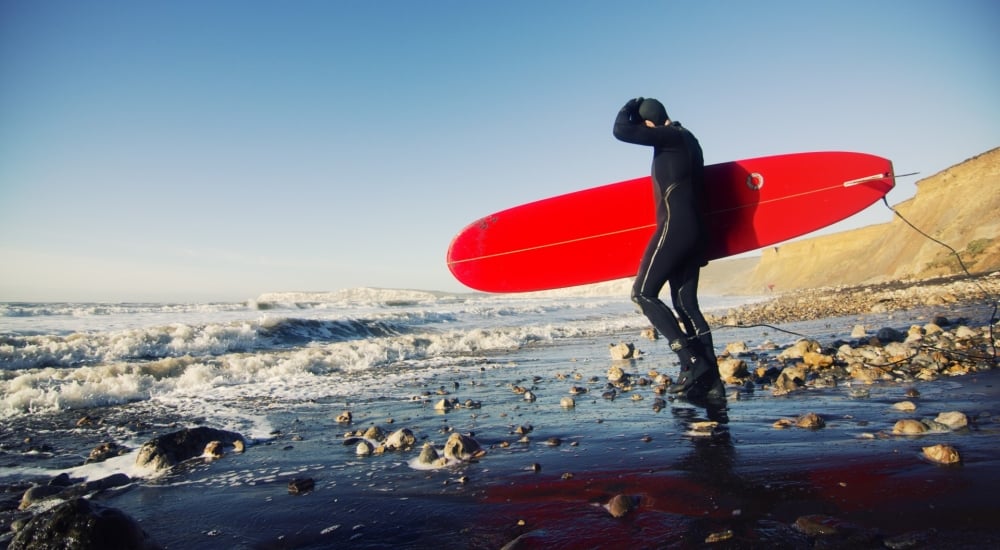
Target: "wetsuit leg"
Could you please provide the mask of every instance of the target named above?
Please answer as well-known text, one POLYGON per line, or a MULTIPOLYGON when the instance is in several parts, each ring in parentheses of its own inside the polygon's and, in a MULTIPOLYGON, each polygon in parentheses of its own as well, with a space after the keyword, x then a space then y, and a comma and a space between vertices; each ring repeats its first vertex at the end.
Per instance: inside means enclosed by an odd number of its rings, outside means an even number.
POLYGON ((725 401, 725 387, 721 380, 711 330, 700 309, 697 298, 697 290, 701 262, 690 262, 674 276, 670 278, 671 297, 673 305, 682 321, 689 336, 689 345, 709 364, 709 370, 688 393, 689 397, 705 397, 715 401, 725 401))
POLYGON ((673 312, 659 297, 659 293, 669 280, 672 272, 681 263, 682 257, 675 248, 667 245, 666 240, 670 230, 669 226, 664 226, 657 232, 657 237, 651 240, 643 257, 632 291, 632 299, 654 326, 671 344, 672 350, 675 346, 675 342, 683 342, 686 338, 673 312))

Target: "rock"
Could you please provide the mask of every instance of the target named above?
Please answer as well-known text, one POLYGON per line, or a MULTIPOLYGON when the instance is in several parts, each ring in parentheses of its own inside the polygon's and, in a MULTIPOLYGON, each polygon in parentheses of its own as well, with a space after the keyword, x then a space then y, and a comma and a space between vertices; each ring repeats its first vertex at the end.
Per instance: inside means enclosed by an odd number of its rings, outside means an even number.
POLYGON ((958 411, 942 412, 935 418, 935 422, 945 425, 951 430, 958 430, 968 426, 968 419, 966 415, 958 411))
POLYGON ((854 326, 850 335, 851 338, 858 339, 863 338, 867 336, 867 331, 864 326, 859 324, 854 326))
POLYGON ((406 428, 402 428, 394 432, 387 437, 385 441, 385 445, 386 449, 391 451, 402 450, 407 450, 413 447, 416 443, 416 437, 410 429, 406 428))
POLYGON ((366 440, 360 440, 357 444, 355 450, 355 454, 358 456, 370 456, 374 451, 374 445, 370 442, 366 440))
POLYGON ((712 433, 719 424, 717 421, 695 421, 690 424, 690 427, 693 432, 708 433, 712 433))
POLYGON ((948 465, 960 463, 961 459, 959 452, 952 445, 943 444, 936 445, 922 448, 923 454, 926 458, 936 463, 948 465))
POLYGON ((116 548, 142 550, 161 549, 148 535, 136 521, 119 510, 101 505, 82 498, 74 498, 32 518, 17 532, 9 546, 9 550, 50 549, 72 548, 77 549, 93 549, 116 548))
POLYGON ((336 418, 336 422, 339 423, 344 424, 352 422, 352 415, 351 411, 345 410, 339 414, 336 418))
POLYGON ((902 401, 894 404, 892 407, 895 410, 909 412, 916 411, 916 405, 911 401, 902 401))
POLYGON ((972 329, 967 326, 963 325, 958 327, 954 330, 954 334, 956 338, 961 339, 972 339, 978 337, 978 333, 972 329))
POLYGON ((447 399, 442 399, 435 404, 434 409, 437 411, 448 411, 452 410, 454 406, 451 400, 447 399))
POLYGON ((73 483, 65 473, 52 479, 47 485, 34 486, 28 489, 22 496, 19 509, 24 510, 36 503, 52 499, 63 499, 78 498, 109 489, 130 484, 131 480, 125 473, 117 473, 97 480, 78 483, 73 483))
POLYGON ((638 358, 641 353, 640 351, 636 349, 634 345, 630 343, 621 342, 616 345, 609 345, 609 350, 612 360, 622 360, 638 358))
POLYGON ((637 508, 638 504, 638 497, 627 495, 619 494, 612 497, 605 507, 612 516, 616 518, 621 518, 637 508))
POLYGON ((621 367, 614 365, 609 368, 607 375, 609 382, 613 383, 618 383, 623 381, 628 376, 621 367))
POLYGON ((288 483, 288 492, 291 494, 300 494, 312 491, 315 487, 315 481, 311 478, 296 478, 288 483))
POLYGON ((899 331, 890 327, 886 327, 881 329, 877 332, 876 337, 881 343, 896 342, 902 342, 906 340, 906 335, 899 331))
POLYGON ((791 346, 778 354, 778 360, 801 359, 806 352, 821 352, 821 346, 817 341, 808 339, 801 339, 791 346))
POLYGON ((49 485, 37 485, 28 489, 24 492, 18 509, 24 510, 34 504, 61 494, 66 490, 66 487, 49 485))
POLYGON ((525 401, 532 402, 536 401, 537 397, 536 396, 532 391, 528 390, 523 394, 523 398, 525 401))
POLYGON ((569 409, 574 408, 576 404, 574 399, 571 397, 563 397, 560 401, 560 405, 562 408, 569 409))
POLYGON ((431 465, 435 464, 439 461, 440 457, 436 450, 431 443, 425 443, 417 460, 421 464, 431 465))
POLYGON ((209 442, 218 440, 224 445, 232 445, 237 441, 243 442, 243 437, 237 433, 205 427, 198 427, 174 432, 157 437, 144 444, 140 449, 136 458, 136 465, 142 467, 151 467, 157 469, 166 469, 186 460, 201 456, 209 442))
POLYGON ((362 436, 367 439, 378 442, 385 439, 385 434, 381 427, 374 425, 366 429, 362 436))
POLYGON ((805 384, 805 375, 804 370, 800 367, 788 367, 783 369, 776 379, 773 386, 773 392, 777 394, 787 393, 796 390, 805 384))
POLYGON ((796 426, 800 428, 811 429, 817 429, 825 427, 825 423, 824 419, 815 413, 811 412, 799 416, 796 420, 796 426))
POLYGON ((705 542, 707 544, 712 544, 732 539, 734 536, 734 532, 730 529, 724 529, 724 530, 711 533, 706 537, 705 542))
POLYGON ((102 462, 110 458, 125 455, 131 450, 114 442, 106 442, 100 444, 91 451, 85 462, 88 463, 93 463, 102 462))
POLYGON ((745 379, 749 377, 749 374, 746 362, 740 359, 729 358, 727 359, 719 359, 718 366, 720 376, 724 382, 732 384, 739 384, 745 379))
POLYGON ((658 339, 659 335, 655 328, 648 328, 641 331, 641 336, 651 341, 655 341, 658 339))
POLYGON ((904 419, 896 422, 892 430, 893 434, 902 435, 915 435, 922 434, 928 431, 927 425, 917 420, 911 419, 904 419))
POLYGON ((834 362, 834 358, 831 356, 816 352, 808 351, 803 354, 802 359, 806 365, 812 368, 823 368, 832 366, 834 362))
POLYGON ((747 354, 749 351, 747 344, 743 341, 739 341, 733 342, 727 344, 725 348, 725 353, 731 356, 735 356, 745 354, 747 354))
POLYGON ((445 444, 443 453, 445 458, 462 461, 467 461, 481 457, 485 454, 478 442, 469 436, 457 433, 452 433, 449 437, 445 444))

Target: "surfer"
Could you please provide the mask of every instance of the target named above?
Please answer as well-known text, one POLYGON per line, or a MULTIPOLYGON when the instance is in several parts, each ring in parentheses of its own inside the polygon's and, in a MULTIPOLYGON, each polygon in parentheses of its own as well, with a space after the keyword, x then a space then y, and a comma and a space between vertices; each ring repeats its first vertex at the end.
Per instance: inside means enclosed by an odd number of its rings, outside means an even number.
POLYGON ((652 178, 656 202, 656 230, 642 258, 631 296, 643 313, 667 340, 680 361, 680 376, 668 391, 672 393, 684 393, 690 398, 725 399, 725 388, 721 381, 711 331, 698 305, 697 292, 700 268, 708 263, 703 259, 707 233, 701 215, 704 174, 703 152, 697 138, 678 122, 670 120, 664 106, 656 99, 634 98, 621 107, 614 124, 613 133, 619 141, 653 147, 652 178), (659 298, 660 290, 669 283, 672 303, 678 316, 659 298))

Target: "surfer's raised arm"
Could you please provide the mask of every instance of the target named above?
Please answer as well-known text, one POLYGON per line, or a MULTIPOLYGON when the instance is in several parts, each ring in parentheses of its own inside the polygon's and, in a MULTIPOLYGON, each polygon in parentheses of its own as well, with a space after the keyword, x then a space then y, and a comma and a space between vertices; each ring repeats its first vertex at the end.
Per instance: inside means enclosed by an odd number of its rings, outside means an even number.
POLYGON ((640 97, 629 100, 619 111, 613 127, 613 134, 618 140, 632 144, 663 147, 667 148, 684 146, 684 138, 679 127, 672 124, 662 104, 654 100, 646 100, 640 97))

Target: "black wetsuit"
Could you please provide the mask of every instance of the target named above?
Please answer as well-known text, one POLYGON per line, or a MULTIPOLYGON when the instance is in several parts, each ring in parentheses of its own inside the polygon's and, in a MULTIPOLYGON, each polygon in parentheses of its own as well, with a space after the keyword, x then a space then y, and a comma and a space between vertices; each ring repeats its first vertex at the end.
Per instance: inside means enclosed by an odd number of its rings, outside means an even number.
POLYGON ((705 264, 703 253, 707 236, 701 216, 701 209, 704 180, 704 163, 702 150, 695 136, 675 121, 665 126, 647 127, 632 106, 627 105, 617 114, 613 134, 620 141, 653 147, 652 177, 656 203, 657 228, 645 251, 632 292, 632 299, 683 359, 689 359, 686 339, 699 337, 711 349, 710 329, 701 312, 697 299, 697 288, 700 268, 705 264), (658 296, 666 283, 670 285, 672 303, 685 328, 683 332, 670 309, 658 296))

